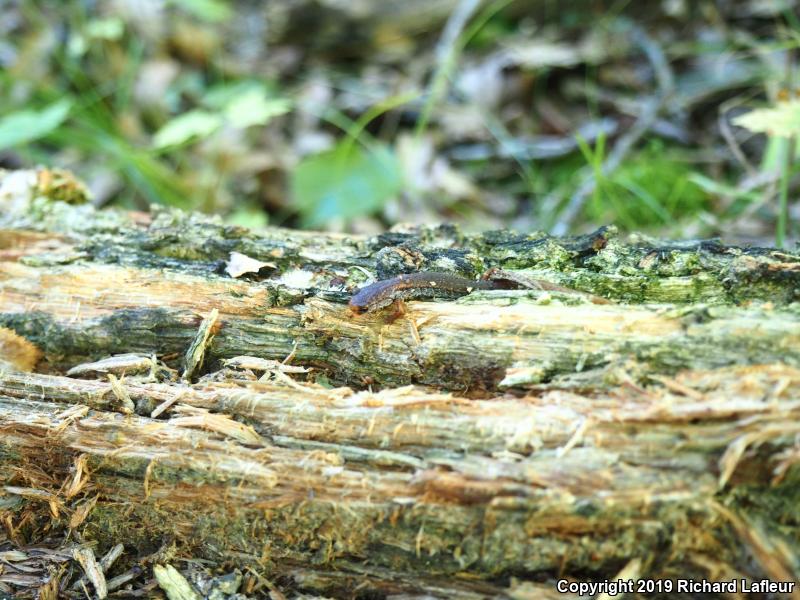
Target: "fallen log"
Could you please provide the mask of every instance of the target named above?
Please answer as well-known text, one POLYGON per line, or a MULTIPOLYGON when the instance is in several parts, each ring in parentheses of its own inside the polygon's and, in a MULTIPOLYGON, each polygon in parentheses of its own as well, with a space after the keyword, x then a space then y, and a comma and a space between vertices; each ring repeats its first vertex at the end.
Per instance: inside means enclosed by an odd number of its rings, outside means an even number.
POLYGON ((718 242, 669 243, 637 238, 622 241, 612 228, 574 239, 498 232, 466 237, 451 226, 391 232, 373 239, 272 229, 257 234, 203 217, 169 212, 145 215, 93 210, 68 174, 41 171, 4 173, 0 181, 0 393, 0 555, 9 567, 0 574, 0 594, 104 595, 145 595, 187 576, 189 590, 223 589, 219 572, 240 573, 225 584, 251 596, 305 593, 365 597, 562 598, 558 582, 628 581, 644 595, 665 594, 684 584, 683 597, 706 597, 689 580, 744 583, 797 581, 798 417, 800 410, 800 257, 772 249, 730 248, 718 242), (536 289, 480 290, 456 300, 409 301, 406 314, 393 320, 388 310, 355 316, 345 304, 355 288, 403 272, 446 271, 474 278, 492 268, 548 283, 536 289))

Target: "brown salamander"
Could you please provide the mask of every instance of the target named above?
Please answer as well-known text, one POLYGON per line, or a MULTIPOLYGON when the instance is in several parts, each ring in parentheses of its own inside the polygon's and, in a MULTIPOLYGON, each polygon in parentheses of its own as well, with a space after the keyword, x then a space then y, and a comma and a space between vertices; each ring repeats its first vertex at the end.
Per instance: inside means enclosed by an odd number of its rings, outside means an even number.
POLYGON ((509 286, 504 282, 493 280, 473 280, 446 273, 434 272, 417 272, 419 273, 403 274, 393 278, 379 281, 359 289, 351 298, 349 302, 349 308, 356 314, 368 313, 388 306, 398 301, 420 298, 445 298, 450 299, 467 295, 476 289, 487 290, 502 289, 509 286))

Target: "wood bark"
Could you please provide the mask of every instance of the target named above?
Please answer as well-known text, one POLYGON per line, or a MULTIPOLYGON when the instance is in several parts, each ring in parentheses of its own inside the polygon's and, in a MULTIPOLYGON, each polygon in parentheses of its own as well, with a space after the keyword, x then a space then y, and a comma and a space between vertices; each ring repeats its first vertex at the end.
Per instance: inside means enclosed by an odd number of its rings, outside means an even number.
POLYGON ((395 230, 374 238, 273 229, 255 233, 202 216, 162 210, 149 216, 97 210, 82 202, 82 187, 66 173, 41 170, 3 173, 0 180, 0 354, 0 513, 6 545, 29 570, 0 572, 1 591, 23 593, 50 586, 68 596, 79 571, 66 549, 90 547, 98 557, 121 542, 126 549, 107 577, 143 568, 128 594, 155 586, 151 567, 190 558, 245 573, 242 592, 371 597, 557 598, 556 580, 745 579, 797 580, 800 543, 797 515, 800 424, 800 256, 774 249, 729 247, 717 241, 667 242, 636 236, 623 240, 612 227, 572 239, 504 231, 467 235, 450 226, 395 230), (408 302, 407 313, 392 322, 386 311, 354 317, 345 305, 353 289, 371 280, 413 271, 440 270, 474 278, 492 267, 570 288, 478 291, 455 301, 408 302), (233 251, 266 264, 260 270, 233 277, 226 272, 233 251), (122 353, 135 354, 97 365, 84 364, 122 353), (47 559, 31 551, 32 544, 51 548, 47 559))

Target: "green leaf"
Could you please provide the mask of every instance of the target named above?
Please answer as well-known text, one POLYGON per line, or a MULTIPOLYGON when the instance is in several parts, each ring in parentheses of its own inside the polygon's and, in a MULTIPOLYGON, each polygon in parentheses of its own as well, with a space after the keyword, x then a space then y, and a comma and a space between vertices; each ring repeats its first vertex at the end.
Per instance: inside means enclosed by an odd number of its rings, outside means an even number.
POLYGON ((226 117, 233 126, 243 128, 255 125, 262 125, 267 123, 271 118, 289 112, 292 103, 287 99, 281 98, 268 98, 264 90, 252 89, 233 99, 225 108, 224 113, 226 117))
POLYGON ((206 91, 202 98, 202 104, 209 109, 223 110, 232 102, 242 95, 255 91, 267 93, 267 89, 263 82, 250 79, 242 79, 215 85, 206 91))
POLYGON ((258 229, 266 227, 268 223, 268 217, 264 210, 258 207, 243 207, 235 210, 224 219, 227 224, 244 226, 250 229, 258 229))
POLYGON ((54 103, 40 111, 24 110, 11 113, 0 119, 0 150, 27 143, 45 136, 60 126, 66 119, 73 103, 67 98, 54 103))
POLYGON ((201 19, 208 22, 220 22, 229 19, 232 15, 231 7, 225 2, 218 0, 170 0, 173 4, 183 9, 201 19))
POLYGON ((759 197, 759 193, 755 192, 745 192, 735 186, 729 185, 708 177, 698 172, 693 172, 688 177, 689 181, 695 184, 709 194, 722 197, 739 198, 747 199, 749 201, 756 201, 759 197))
POLYGON ((400 166, 393 152, 386 146, 374 145, 366 149, 346 143, 341 143, 332 150, 305 158, 292 173, 291 186, 293 198, 306 226, 312 227, 319 226, 333 218, 351 219, 359 216, 376 213, 388 199, 400 191, 402 180, 400 166))
POLYGON ((123 36, 125 25, 123 20, 118 17, 109 17, 111 18, 95 19, 90 21, 86 27, 85 32, 88 37, 95 39, 100 39, 112 41, 118 40, 123 36))
POLYGON ((732 120, 733 123, 756 133, 764 133, 776 137, 789 137, 800 133, 800 99, 786 102, 782 102, 768 108, 755 109, 732 120))
POLYGON ((155 148, 162 148, 182 144, 193 138, 205 138, 212 134, 221 126, 223 121, 220 115, 202 110, 192 110, 176 117, 168 122, 154 134, 153 144, 155 148))

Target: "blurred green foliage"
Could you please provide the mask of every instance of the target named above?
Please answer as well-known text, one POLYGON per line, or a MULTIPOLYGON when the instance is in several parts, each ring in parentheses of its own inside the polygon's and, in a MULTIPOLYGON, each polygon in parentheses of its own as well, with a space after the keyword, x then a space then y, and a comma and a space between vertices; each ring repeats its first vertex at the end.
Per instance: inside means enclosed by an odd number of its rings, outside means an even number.
POLYGON ((185 10, 189 13, 203 20, 211 23, 225 21, 231 17, 233 9, 228 1, 217 0, 170 0, 171 3, 185 10))
POLYGON ((780 173, 779 206, 776 227, 776 245, 782 247, 785 243, 789 218, 789 189, 790 181, 795 171, 795 161, 800 151, 800 100, 795 99, 779 102, 773 106, 755 109, 735 119, 735 123, 757 133, 766 133, 769 138, 769 143, 762 162, 762 168, 776 170, 780 173))
POLYGON ((648 229, 672 235, 720 233, 739 224, 752 229, 753 214, 764 220, 766 230, 777 220, 780 240, 791 234, 789 215, 798 124, 797 102, 772 105, 731 120, 733 133, 722 139, 720 131, 726 101, 738 115, 759 95, 774 96, 774 83, 798 75, 790 56, 800 47, 800 32, 791 11, 708 13, 711 3, 664 3, 647 16, 630 2, 577 3, 569 6, 543 0, 539 12, 520 0, 497 0, 479 5, 444 47, 443 34, 458 2, 391 5, 367 2, 358 10, 341 5, 224 2, 220 0, 143 1, 131 9, 107 0, 54 3, 0 0, 5 17, 0 29, 0 161, 9 167, 43 163, 72 169, 87 180, 101 202, 141 208, 154 203, 219 212, 232 222, 257 227, 269 222, 303 226, 377 230, 398 220, 457 220, 470 229, 516 225, 524 229, 551 228, 561 220, 568 200, 590 176, 597 182, 579 212, 578 229, 613 222, 629 230, 648 229), (606 173, 605 160, 637 115, 638 104, 658 88, 653 59, 622 34, 633 26, 649 32, 649 42, 676 73, 672 101, 661 116, 663 134, 652 131, 633 147, 618 167, 606 173), (580 125, 611 118, 619 125, 613 133, 550 155, 546 150, 553 141, 574 141, 580 125), (752 157, 762 174, 780 172, 780 181, 751 186, 752 171, 740 157, 752 157), (453 159, 451 151, 470 146, 488 147, 485 159, 453 159), (763 49, 786 56, 785 74, 763 59, 763 49), (545 151, 504 151, 525 143, 545 151), (747 35, 754 23, 761 27, 759 40, 747 35), (748 137, 748 131, 768 133, 769 140, 748 137), (791 131, 795 142, 777 140, 791 131))
POLYGON ((309 157, 297 166, 291 177, 291 190, 303 219, 303 225, 310 227, 319 227, 334 219, 350 220, 357 217, 376 213, 386 201, 402 189, 402 175, 396 158, 389 148, 383 145, 372 144, 370 148, 363 148, 342 142, 332 150, 309 157))
POLYGON ((67 100, 60 100, 40 110, 21 110, 8 114, 0 120, 0 149, 10 148, 34 141, 52 132, 62 124, 68 115, 73 102, 67 100))
POLYGON ((269 96, 266 87, 258 82, 244 80, 233 84, 220 85, 213 88, 201 99, 200 103, 208 108, 190 110, 172 118, 163 125, 153 136, 153 145, 156 149, 183 144, 193 139, 203 139, 209 137, 225 125, 235 128, 244 128, 266 124, 274 117, 282 115, 290 111, 292 102, 285 98, 269 96))
POLYGON ((627 229, 634 230, 639 228, 666 227, 679 218, 691 218, 709 208, 710 194, 692 179, 694 168, 679 149, 669 147, 659 140, 652 140, 639 152, 634 155, 610 176, 602 178, 591 201, 586 206, 586 218, 596 222, 614 220, 627 229))

